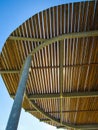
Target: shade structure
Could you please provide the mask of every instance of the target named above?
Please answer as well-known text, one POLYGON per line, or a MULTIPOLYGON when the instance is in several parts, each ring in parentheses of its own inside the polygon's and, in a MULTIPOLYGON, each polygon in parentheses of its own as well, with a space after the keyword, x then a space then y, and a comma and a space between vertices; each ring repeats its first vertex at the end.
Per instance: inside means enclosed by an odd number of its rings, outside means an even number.
POLYGON ((46 122, 59 128, 61 127, 71 129, 77 128, 86 129, 98 129, 98 66, 98 1, 93 1, 91 2, 87 2, 73 3, 64 5, 56 6, 41 12, 33 16, 15 30, 8 38, 5 43, 0 56, 0 72, 9 93, 13 97, 15 96, 21 74, 21 70, 28 55, 32 55, 32 61, 31 66, 29 70, 29 74, 23 104, 23 108, 42 121, 46 122))

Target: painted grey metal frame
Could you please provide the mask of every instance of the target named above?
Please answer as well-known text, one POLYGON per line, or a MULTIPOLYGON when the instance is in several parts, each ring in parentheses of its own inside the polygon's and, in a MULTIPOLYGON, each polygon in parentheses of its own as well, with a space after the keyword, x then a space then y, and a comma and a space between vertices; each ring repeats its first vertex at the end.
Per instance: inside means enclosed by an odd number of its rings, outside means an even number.
MULTIPOLYGON (((59 41, 70 38, 80 38, 85 37, 98 36, 98 30, 94 31, 86 32, 75 33, 65 34, 52 38, 48 40, 47 40, 33 50, 30 55, 34 54, 38 51, 44 47, 48 46, 48 45, 53 43, 57 41, 59 41)), ((63 125, 68 128, 84 129, 85 128, 86 129, 90 128, 89 129, 95 128, 93 129, 98 128, 98 124, 96 124, 92 125, 94 124, 90 125, 91 124, 85 125, 77 125, 77 126, 74 124, 69 124, 64 122, 64 124, 62 121, 62 125, 63 125)), ((61 126, 61 122, 59 120, 55 119, 48 114, 46 113, 38 107, 34 100, 32 100, 32 103, 33 107, 34 107, 40 112, 47 117, 51 119, 49 120, 55 121, 55 122, 60 124, 61 126)))
MULTIPOLYGON (((9 39, 10 40, 19 40, 36 41, 41 41, 42 43, 42 44, 35 48, 27 58, 26 61, 25 65, 24 65, 22 74, 20 80, 17 92, 15 98, 12 109, 8 122, 6 129, 7 130, 16 130, 17 128, 20 115, 22 103, 23 98, 26 86, 26 82, 28 77, 29 69, 31 63, 32 55, 36 53, 38 51, 44 47, 48 46, 48 45, 53 43, 54 42, 59 41, 70 38, 70 39, 73 38, 89 37, 94 36, 98 36, 98 30, 94 31, 84 32, 74 33, 64 34, 54 37, 50 39, 42 39, 26 38, 14 37, 10 36, 9 39)), ((35 100, 30 101, 32 102, 33 107, 45 116, 52 121, 53 121, 65 127, 66 128, 86 129, 90 128, 88 129, 98 128, 98 124, 94 124, 93 126, 93 124, 83 125, 78 125, 66 123, 52 117, 48 114, 44 112, 41 108, 39 108, 35 102, 35 100)), ((60 93, 61 98, 62 97, 62 93, 60 93)))

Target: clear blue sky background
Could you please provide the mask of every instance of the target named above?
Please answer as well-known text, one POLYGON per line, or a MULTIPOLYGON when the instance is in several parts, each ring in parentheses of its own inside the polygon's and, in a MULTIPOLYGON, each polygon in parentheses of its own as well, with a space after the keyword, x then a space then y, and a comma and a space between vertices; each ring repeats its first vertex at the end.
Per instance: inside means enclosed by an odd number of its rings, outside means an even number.
MULTIPOLYGON (((1 51, 5 41, 12 31, 13 31, 21 24, 30 17, 35 14, 39 12, 52 6, 53 6, 66 3, 72 2, 81 1, 81 0, 0 0, 0 53, 1 51)), ((13 102, 13 101, 10 97, 7 91, 4 83, 0 75, 0 130, 5 130, 9 115, 13 102)), ((52 130, 56 130, 56 128, 46 124, 46 123, 39 122, 39 120, 29 114, 30 113, 25 112, 22 108, 22 110, 18 127, 18 130, 52 130)), ((85 0, 82 0, 83 1, 85 0)))

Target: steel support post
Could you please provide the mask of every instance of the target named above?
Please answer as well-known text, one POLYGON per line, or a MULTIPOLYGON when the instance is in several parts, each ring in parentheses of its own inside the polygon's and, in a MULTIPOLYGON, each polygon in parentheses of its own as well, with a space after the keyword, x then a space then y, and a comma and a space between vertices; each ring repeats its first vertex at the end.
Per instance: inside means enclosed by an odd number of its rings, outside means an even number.
POLYGON ((6 130, 17 130, 19 119, 21 111, 21 109, 23 98, 25 91, 26 86, 26 82, 28 78, 29 70, 29 68, 31 64, 32 55, 30 56, 28 56, 23 67, 22 72, 20 78, 20 79, 17 91, 14 102, 12 108, 9 118, 6 128, 6 130))

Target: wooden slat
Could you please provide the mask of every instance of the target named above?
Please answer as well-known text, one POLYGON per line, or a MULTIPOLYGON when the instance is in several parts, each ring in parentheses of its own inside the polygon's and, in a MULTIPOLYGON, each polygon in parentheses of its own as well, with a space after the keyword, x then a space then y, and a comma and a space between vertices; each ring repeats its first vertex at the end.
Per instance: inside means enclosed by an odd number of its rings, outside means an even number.
POLYGON ((97 100, 98 96, 98 68, 98 26, 97 22, 98 16, 98 1, 94 1, 81 2, 75 3, 71 3, 58 6, 52 7, 33 16, 16 29, 8 38, 4 46, 0 55, 0 73, 6 85, 8 91, 10 95, 15 94, 18 86, 20 72, 25 60, 28 55, 32 55, 32 61, 28 78, 26 90, 27 97, 24 98, 23 104, 23 108, 30 110, 32 109, 35 110, 29 113, 40 119, 48 119, 52 122, 46 122, 52 125, 59 126, 66 126, 66 123, 72 124, 70 129, 75 128, 96 128, 98 123, 98 111, 92 111, 97 110, 98 104, 97 100), (60 48, 60 44, 63 40, 64 47, 62 47, 63 53, 60 48), (85 111, 79 111, 83 109, 85 111), (84 125, 78 125, 82 123, 84 125), (64 52, 63 57, 61 56, 64 52), (33 99, 33 105, 32 101, 33 99))

